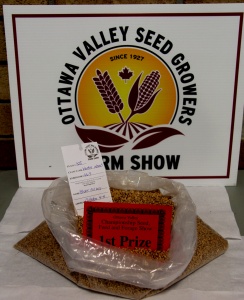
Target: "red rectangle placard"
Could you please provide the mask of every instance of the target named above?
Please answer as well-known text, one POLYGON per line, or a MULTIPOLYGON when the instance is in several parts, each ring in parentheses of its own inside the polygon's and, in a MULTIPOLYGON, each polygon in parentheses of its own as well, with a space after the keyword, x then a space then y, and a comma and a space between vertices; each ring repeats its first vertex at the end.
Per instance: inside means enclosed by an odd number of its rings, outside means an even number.
POLYGON ((123 248, 141 248, 165 251, 169 249, 170 243, 171 222, 172 214, 172 207, 165 205, 130 204, 120 203, 90 202, 86 201, 84 207, 84 211, 83 234, 96 240, 115 246, 123 248))

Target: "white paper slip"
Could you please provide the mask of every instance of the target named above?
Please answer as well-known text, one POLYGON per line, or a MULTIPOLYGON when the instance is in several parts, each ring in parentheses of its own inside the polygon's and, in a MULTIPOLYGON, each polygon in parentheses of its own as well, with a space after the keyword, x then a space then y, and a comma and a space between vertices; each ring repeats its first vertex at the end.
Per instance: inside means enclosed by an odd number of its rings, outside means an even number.
POLYGON ((84 210, 84 202, 87 201, 108 202, 112 202, 110 191, 107 179, 106 172, 98 145, 95 141, 90 143, 84 143, 81 145, 75 145, 65 146, 61 147, 65 164, 67 175, 68 178, 74 205, 77 214, 83 216, 84 210))

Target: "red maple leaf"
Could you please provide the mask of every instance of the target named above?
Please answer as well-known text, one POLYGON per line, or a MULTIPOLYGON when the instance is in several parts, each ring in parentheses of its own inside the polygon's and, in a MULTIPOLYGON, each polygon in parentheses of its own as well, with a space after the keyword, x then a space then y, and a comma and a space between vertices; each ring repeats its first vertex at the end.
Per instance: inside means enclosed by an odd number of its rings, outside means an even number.
POLYGON ((119 76, 126 82, 126 80, 130 79, 131 77, 132 75, 133 77, 133 72, 129 71, 131 70, 129 69, 126 67, 122 69, 123 70, 119 72, 119 76))

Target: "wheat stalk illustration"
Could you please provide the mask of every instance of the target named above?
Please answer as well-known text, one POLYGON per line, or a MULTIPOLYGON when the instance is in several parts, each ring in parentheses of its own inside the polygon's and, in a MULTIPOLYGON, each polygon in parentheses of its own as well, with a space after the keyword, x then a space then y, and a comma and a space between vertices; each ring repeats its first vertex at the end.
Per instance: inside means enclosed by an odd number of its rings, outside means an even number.
POLYGON ((148 75, 146 77, 139 88, 139 83, 142 73, 139 76, 132 87, 130 92, 128 101, 131 111, 131 113, 127 119, 126 124, 132 116, 138 113, 141 114, 147 111, 151 106, 156 96, 159 92, 161 89, 155 92, 156 89, 159 83, 160 75, 159 71, 153 71, 148 75))
POLYGON ((117 113, 121 120, 124 124, 124 120, 120 112, 123 108, 124 106, 122 101, 114 85, 108 72, 106 71, 102 74, 101 70, 96 70, 97 76, 98 77, 94 77, 93 80, 108 109, 111 113, 117 113))
MULTIPOLYGON (((145 77, 141 85, 139 85, 142 73, 137 78, 130 90, 128 98, 128 104, 131 110, 129 117, 125 121, 119 112, 125 107, 107 70, 103 73, 97 69, 96 72, 97 77, 93 77, 93 80, 97 88, 109 111, 109 112, 118 114, 122 122, 118 123, 109 124, 105 126, 105 129, 97 128, 78 128, 76 125, 76 131, 83 142, 96 141, 99 145, 100 150, 105 153, 115 151, 119 149, 132 140, 133 147, 132 150, 145 149, 153 146, 174 135, 182 135, 182 133, 175 129, 170 127, 160 126, 154 126, 149 124, 137 122, 129 122, 129 119, 136 114, 143 114, 149 110, 161 88, 157 90, 161 75, 158 70, 153 71, 145 77)), ((95 155, 94 150, 89 149, 91 156, 95 155)))

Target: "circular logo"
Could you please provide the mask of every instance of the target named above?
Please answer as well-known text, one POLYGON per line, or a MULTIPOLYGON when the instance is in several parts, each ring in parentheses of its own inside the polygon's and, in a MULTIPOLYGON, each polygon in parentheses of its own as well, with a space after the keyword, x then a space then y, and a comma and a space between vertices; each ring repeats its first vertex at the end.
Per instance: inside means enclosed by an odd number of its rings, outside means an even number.
POLYGON ((177 83, 173 74, 167 64, 160 57, 148 50, 141 48, 130 46, 123 46, 103 51, 89 62, 80 74, 76 87, 76 109, 81 122, 84 126, 80 128, 76 126, 76 131, 83 142, 97 141, 101 152, 110 152, 115 151, 123 147, 129 143, 133 150, 144 149, 153 146, 174 135, 182 134, 182 133, 168 125, 173 123, 178 107, 179 95, 177 83))
POLYGON ((88 144, 90 145, 86 146, 85 151, 84 150, 86 157, 87 155, 88 159, 93 159, 97 158, 99 151, 94 145, 88 144))
POLYGON ((176 81, 173 74, 167 64, 159 57, 148 50, 140 48, 128 46, 129 47, 120 47, 111 49, 101 53, 88 63, 80 75, 76 88, 76 107, 81 123, 86 126, 96 126, 105 127, 112 129, 121 134, 126 135, 126 131, 133 130, 140 130, 141 125, 150 127, 172 123, 178 106, 178 89, 176 81))

